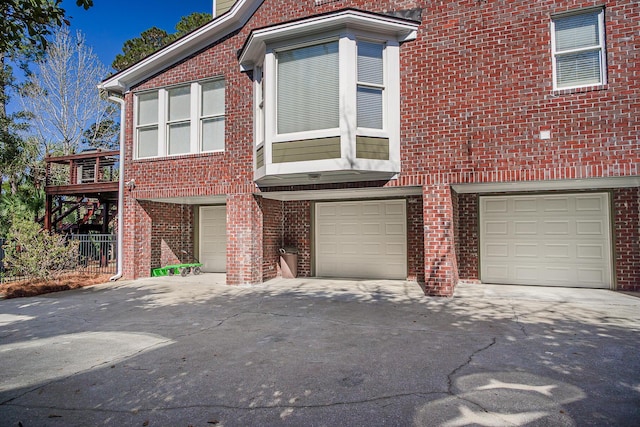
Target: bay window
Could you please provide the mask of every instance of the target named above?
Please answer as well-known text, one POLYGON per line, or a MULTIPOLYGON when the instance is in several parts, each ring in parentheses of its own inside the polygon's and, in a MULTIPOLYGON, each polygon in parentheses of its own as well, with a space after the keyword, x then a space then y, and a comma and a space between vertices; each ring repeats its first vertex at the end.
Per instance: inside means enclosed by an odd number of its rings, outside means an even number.
POLYGON ((136 126, 135 157, 139 159, 224 150, 225 96, 223 79, 204 82, 198 82, 136 94, 135 122, 136 126))
POLYGON ((239 56, 241 69, 251 71, 254 84, 254 178, 260 185, 281 185, 285 183, 299 183, 307 178, 319 182, 335 182, 349 180, 387 179, 400 172, 400 43, 415 39, 419 22, 354 10, 343 10, 337 12, 253 31, 239 56))

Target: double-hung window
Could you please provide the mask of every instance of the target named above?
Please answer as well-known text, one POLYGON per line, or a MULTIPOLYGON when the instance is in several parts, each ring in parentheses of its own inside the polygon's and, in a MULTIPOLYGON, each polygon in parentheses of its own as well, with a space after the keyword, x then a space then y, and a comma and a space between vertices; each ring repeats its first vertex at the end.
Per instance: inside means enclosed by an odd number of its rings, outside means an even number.
POLYGON ((158 108, 158 91, 144 93, 137 96, 137 130, 136 134, 137 140, 136 158, 151 157, 156 157, 158 154, 158 137, 159 131, 158 108))
POLYGON ((357 124, 358 128, 368 128, 383 129, 384 117, 383 109, 384 103, 384 64, 383 60, 384 44, 364 41, 359 41, 357 45, 357 124))
POLYGON ((552 40, 554 89, 569 89, 606 84, 605 36, 604 31, 604 12, 603 8, 599 8, 567 14, 559 15, 552 18, 552 40))
POLYGON ((198 82, 136 94, 135 121, 136 125, 135 158, 146 158, 219 151, 224 150, 225 118, 225 87, 224 80, 214 80, 203 82, 198 82))

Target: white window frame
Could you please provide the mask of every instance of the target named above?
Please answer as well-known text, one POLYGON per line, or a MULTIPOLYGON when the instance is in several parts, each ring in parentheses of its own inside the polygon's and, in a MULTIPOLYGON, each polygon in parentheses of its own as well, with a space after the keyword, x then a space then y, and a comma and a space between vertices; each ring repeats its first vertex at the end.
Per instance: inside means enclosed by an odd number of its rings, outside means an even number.
MULTIPOLYGON (((260 114, 264 114, 264 138, 256 131, 255 136, 256 148, 267 142, 275 143, 290 141, 352 135, 386 138, 399 140, 400 117, 399 44, 397 40, 370 33, 350 30, 332 34, 324 34, 320 37, 311 38, 295 43, 288 42, 272 44, 267 47, 263 63, 254 68, 254 93, 264 89, 264 107, 255 109, 255 123, 261 122, 260 114), (339 73, 340 122, 339 127, 309 131, 279 134, 277 130, 277 52, 296 49, 338 40, 339 47, 339 73), (383 90, 383 125, 381 129, 357 127, 357 90, 359 83, 357 79, 357 45, 360 41, 383 44, 383 85, 379 85, 383 90), (255 72, 260 73, 260 82, 255 72)), ((254 100, 260 100, 256 93, 254 100)))
POLYGON ((605 31, 604 12, 604 8, 598 7, 579 10, 552 16, 550 25, 552 57, 553 90, 569 90, 582 88, 602 86, 607 84, 606 61, 605 31), (592 46, 567 50, 560 52, 556 51, 556 33, 555 24, 557 19, 561 19, 566 17, 584 14, 594 14, 598 13, 598 44, 592 46), (600 82, 581 85, 558 87, 557 65, 557 58, 563 55, 584 52, 592 52, 599 51, 600 77, 600 82))
MULTIPOLYGON (((133 121, 135 130, 134 133, 134 160, 178 157, 192 154, 196 154, 218 152, 222 152, 226 149, 210 150, 206 151, 202 150, 202 121, 208 119, 216 117, 222 117, 226 119, 226 107, 224 113, 220 114, 203 116, 201 110, 202 88, 203 85, 212 81, 223 80, 223 78, 214 78, 201 81, 174 85, 157 89, 141 91, 134 94, 134 114, 133 121), (169 114, 169 90, 177 88, 184 87, 190 86, 190 117, 185 119, 170 121, 168 116, 169 114), (190 148, 189 152, 176 154, 168 154, 168 133, 169 125, 188 121, 190 124, 190 148), (139 96, 147 93, 157 92, 158 96, 158 121, 154 124, 138 125, 139 106, 139 96), (138 140, 139 129, 157 127, 158 135, 158 151, 156 156, 139 157, 138 140)), ((226 148, 226 134, 222 145, 226 148)), ((226 89, 225 91, 225 107, 226 105, 226 89)))

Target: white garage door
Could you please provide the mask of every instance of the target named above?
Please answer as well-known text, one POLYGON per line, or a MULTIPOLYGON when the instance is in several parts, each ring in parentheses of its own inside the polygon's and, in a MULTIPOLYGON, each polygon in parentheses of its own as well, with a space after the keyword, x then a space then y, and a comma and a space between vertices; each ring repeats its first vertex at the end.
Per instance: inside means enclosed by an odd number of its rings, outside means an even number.
POLYGON ((406 279, 406 217, 404 200, 389 200, 385 201, 361 201, 317 203, 315 223, 316 257, 316 276, 329 277, 406 279))
POLYGON ((200 207, 200 219, 199 224, 200 228, 199 255, 199 260, 203 265, 202 270, 206 272, 226 272, 226 206, 207 206, 205 207, 200 207))
POLYGON ((611 284, 611 238, 608 193, 584 193, 580 194, 563 194, 480 197, 481 280, 485 283, 602 288, 609 288, 611 284))

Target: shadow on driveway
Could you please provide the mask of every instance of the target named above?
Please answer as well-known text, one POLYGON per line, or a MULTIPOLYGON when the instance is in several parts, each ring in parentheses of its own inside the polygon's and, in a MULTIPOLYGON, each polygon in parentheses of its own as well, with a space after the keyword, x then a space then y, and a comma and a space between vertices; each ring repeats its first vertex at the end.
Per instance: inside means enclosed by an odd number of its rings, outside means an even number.
POLYGON ((200 276, 142 279, 31 298, 0 301, 0 419, 3 425, 240 425, 426 425, 457 426, 474 425, 638 425, 640 418, 640 299, 604 290, 539 288, 460 284, 453 299, 425 297, 416 284, 394 281, 349 281, 310 279, 274 280, 256 287, 227 287, 223 275, 204 274, 200 276))

